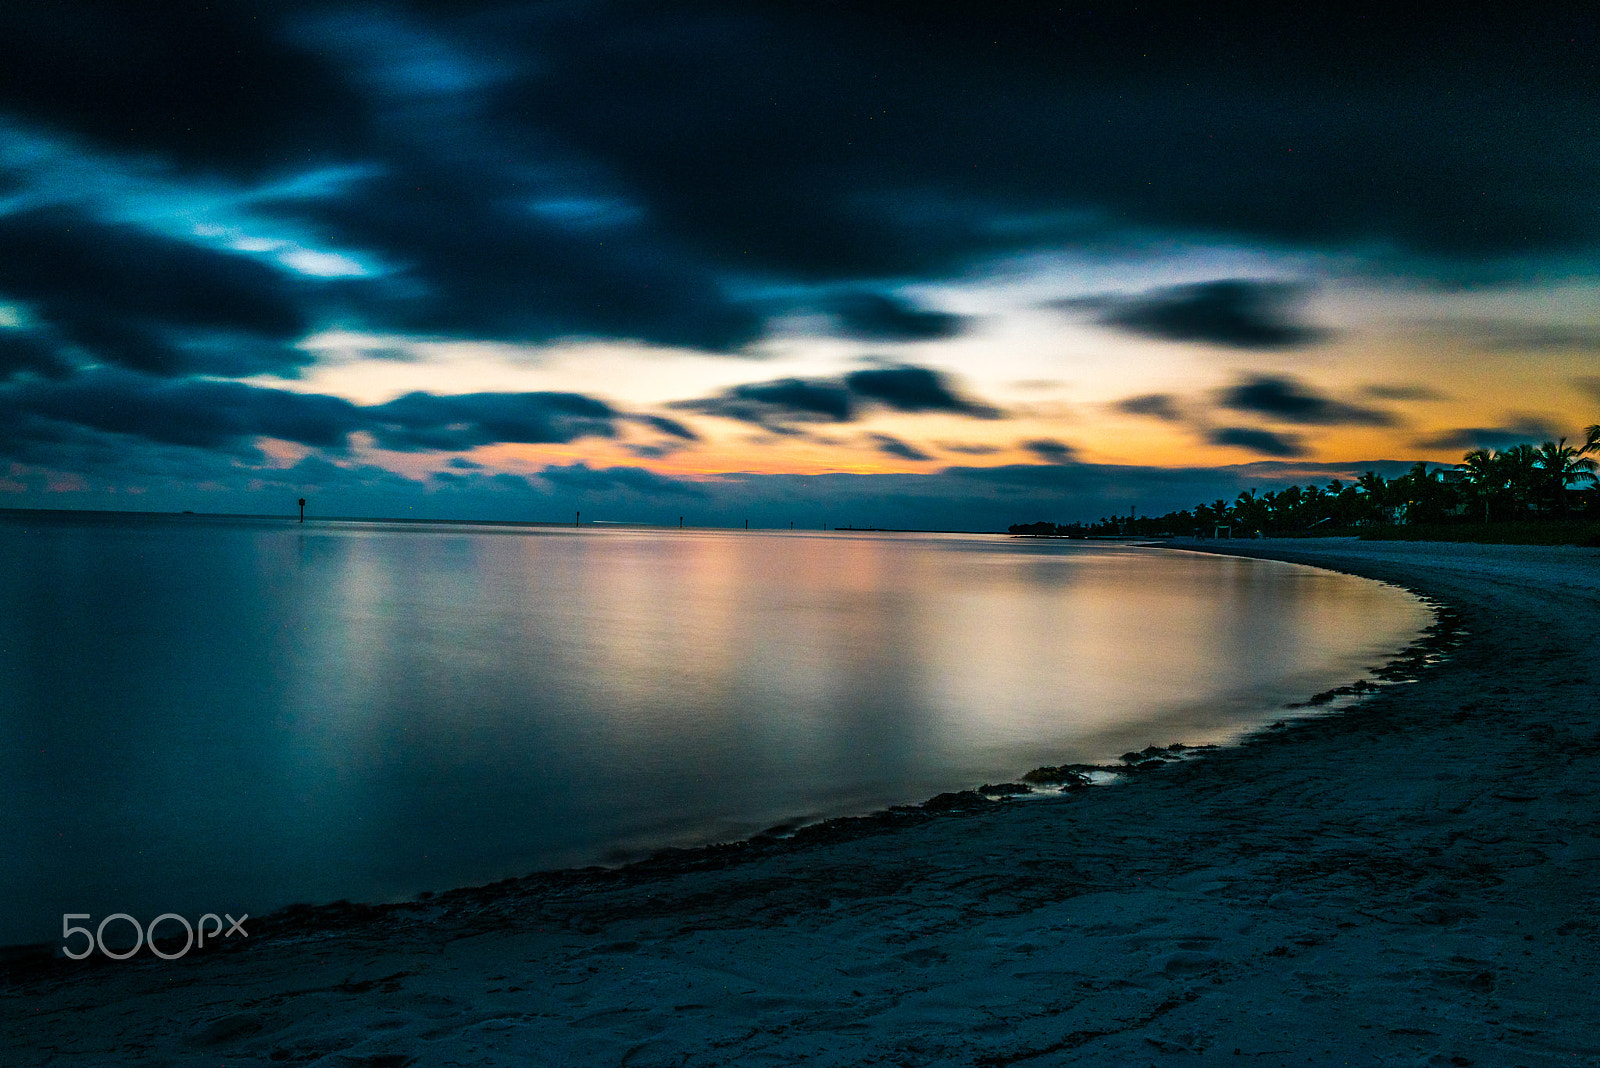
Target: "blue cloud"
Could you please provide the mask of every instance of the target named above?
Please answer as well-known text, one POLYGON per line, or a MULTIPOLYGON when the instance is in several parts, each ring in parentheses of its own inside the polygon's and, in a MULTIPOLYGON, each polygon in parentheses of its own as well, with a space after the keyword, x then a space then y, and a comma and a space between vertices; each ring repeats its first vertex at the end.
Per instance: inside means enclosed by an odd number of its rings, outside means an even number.
POLYGON ((1212 444, 1245 448, 1267 456, 1288 458, 1306 455, 1308 450, 1299 436, 1253 428, 1225 427, 1215 429, 1209 433, 1208 439, 1212 444))
POLYGON ((1255 376, 1225 391, 1222 398, 1223 406, 1232 410, 1256 413, 1287 422, 1304 424, 1337 425, 1392 426, 1396 420, 1391 414, 1380 410, 1348 404, 1323 397, 1311 392, 1295 380, 1283 377, 1255 376))
POLYGON ((918 462, 927 461, 933 459, 930 455, 902 440, 891 435, 878 433, 870 435, 878 451, 890 456, 918 462))
POLYGON ((603 401, 580 394, 553 392, 442 395, 414 392, 387 403, 362 409, 363 422, 382 447, 404 451, 427 450, 466 450, 493 443, 563 443, 590 436, 614 437, 618 413, 603 401))
POLYGON ((1102 298, 1076 302, 1102 308, 1098 322, 1143 336, 1172 341, 1205 343, 1240 349, 1281 349, 1302 347, 1323 339, 1327 332, 1295 322, 1288 313, 1299 288, 1288 284, 1241 279, 1229 279, 1166 289, 1136 297, 1102 298))
POLYGON ((582 494, 620 490, 646 497, 670 497, 701 498, 707 493, 699 484, 668 478, 642 468, 616 466, 604 468, 592 468, 582 462, 572 465, 547 467, 540 472, 538 477, 562 490, 582 494))
POLYGON ((790 378, 733 387, 711 397, 674 403, 677 408, 753 423, 778 432, 791 432, 795 423, 847 422, 856 418, 866 409, 874 406, 902 412, 947 412, 979 418, 998 418, 1000 413, 994 407, 960 396, 943 373, 918 366, 898 365, 852 372, 841 379, 810 379, 790 378))

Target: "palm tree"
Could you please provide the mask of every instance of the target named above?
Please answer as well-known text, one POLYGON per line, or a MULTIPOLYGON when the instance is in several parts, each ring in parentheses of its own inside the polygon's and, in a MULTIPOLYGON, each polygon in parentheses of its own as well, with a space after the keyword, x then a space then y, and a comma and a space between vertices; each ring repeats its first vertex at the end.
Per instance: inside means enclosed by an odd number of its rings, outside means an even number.
POLYGON ((1496 453, 1496 460, 1500 464, 1505 486, 1510 492, 1514 502, 1524 514, 1535 494, 1539 479, 1538 452, 1532 444, 1522 443, 1496 453))
POLYGON ((1558 442, 1545 442, 1537 451, 1536 465, 1542 473, 1547 490, 1555 496, 1559 509, 1564 516, 1568 512, 1567 489, 1570 484, 1585 479, 1595 479, 1598 466, 1594 460, 1580 455, 1583 450, 1565 445, 1566 440, 1563 436, 1558 442))
POLYGON ((1283 512, 1283 506, 1280 494, 1274 491, 1267 491, 1258 498, 1263 527, 1275 532, 1282 524, 1283 512))
POLYGON ((1490 503, 1494 495, 1504 488, 1505 482, 1502 465, 1496 455, 1484 448, 1477 448, 1466 453, 1457 468, 1463 471, 1466 480, 1476 494, 1482 497, 1485 510, 1485 523, 1490 522, 1490 503))
POLYGON ((1266 502, 1258 496, 1253 488, 1238 494, 1232 507, 1232 511, 1238 523, 1250 534, 1259 534, 1267 524, 1268 514, 1266 502))
POLYGON ((1356 480, 1356 487, 1365 500, 1369 511, 1375 520, 1382 521, 1390 518, 1388 510, 1389 485, 1385 479, 1374 471, 1369 470, 1356 480))
POLYGON ((1209 506, 1214 514, 1216 527, 1230 527, 1235 520, 1231 513, 1229 503, 1219 497, 1209 506))
POLYGON ((1584 453, 1600 452, 1600 424, 1594 424, 1585 428, 1586 442, 1580 451, 1584 453))
POLYGON ((1406 474, 1389 482, 1390 505, 1401 513, 1401 522, 1412 523, 1436 521, 1440 518, 1444 505, 1444 490, 1437 471, 1430 471, 1425 461, 1417 461, 1406 474))

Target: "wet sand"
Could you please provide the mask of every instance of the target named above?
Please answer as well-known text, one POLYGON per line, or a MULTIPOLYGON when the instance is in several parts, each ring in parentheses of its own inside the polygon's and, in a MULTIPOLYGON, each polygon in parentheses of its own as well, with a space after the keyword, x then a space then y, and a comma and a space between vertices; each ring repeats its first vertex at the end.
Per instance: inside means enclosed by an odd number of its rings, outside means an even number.
POLYGON ((1345 712, 1287 722, 1234 747, 1127 773, 1122 782, 1037 800, 990 801, 958 795, 931 807, 831 823, 792 836, 672 854, 622 870, 555 873, 398 906, 302 908, 247 922, 251 938, 177 960, 16 960, 0 974, 0 1064, 635 1065, 869 1064, 944 1065, 1174 1064, 1565 1065, 1600 1063, 1600 685, 1591 645, 1600 610, 1600 553, 1592 550, 1331 540, 1196 544, 1192 547, 1323 565, 1403 585, 1443 605, 1440 627, 1393 672, 1416 680, 1376 688, 1345 712))

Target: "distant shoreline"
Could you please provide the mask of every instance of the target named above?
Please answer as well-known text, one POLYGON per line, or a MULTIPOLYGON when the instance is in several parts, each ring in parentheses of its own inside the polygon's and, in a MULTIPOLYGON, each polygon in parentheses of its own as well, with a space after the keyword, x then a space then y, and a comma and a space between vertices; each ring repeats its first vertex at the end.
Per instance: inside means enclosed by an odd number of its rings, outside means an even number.
MULTIPOLYGON (((659 530, 782 532, 972 534, 1011 537, 1007 532, 993 530, 856 527, 848 525, 827 528, 718 526, 657 524, 631 521, 595 520, 579 523, 560 521, 394 517, 307 515, 305 523, 314 525, 320 522, 460 526, 482 526, 569 529, 607 528, 659 530)), ((86 509, 46 509, 0 508, 0 517, 40 517, 65 518, 102 516, 123 518, 269 520, 301 525, 297 513, 227 513, 86 509)))
POLYGON ((1190 1059, 1309 1056, 1316 1062, 1575 1064, 1600 1054, 1600 1011, 1590 989, 1600 963, 1600 825, 1600 670, 1588 653, 1600 603, 1600 553, 1579 549, 1350 541, 1169 546, 1314 564, 1402 585, 1449 607, 1463 628, 1449 656, 1421 656, 1417 683, 1383 688, 1340 714, 1293 721, 1199 760, 1174 762, 1108 790, 1081 790, 1037 803, 959 806, 946 818, 884 822, 807 842, 780 839, 685 851, 619 870, 554 872, 399 906, 337 906, 280 912, 253 929, 249 947, 185 960, 12 969, 0 1010, 0 1060, 100 1064, 116 1050, 177 1059, 200 1050, 246 1059, 419 1057, 418 1064, 538 1056, 556 1063, 853 1063, 890 1058, 990 1065, 1146 1062, 1171 1053, 1190 1059))

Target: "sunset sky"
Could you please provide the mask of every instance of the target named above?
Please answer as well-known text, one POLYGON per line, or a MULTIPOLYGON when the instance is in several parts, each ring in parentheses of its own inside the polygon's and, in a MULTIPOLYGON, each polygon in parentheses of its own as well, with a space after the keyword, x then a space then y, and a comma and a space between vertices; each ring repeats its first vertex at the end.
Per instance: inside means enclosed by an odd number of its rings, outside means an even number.
POLYGON ((1594 5, 1513 5, 1458 21, 1371 5, 1271 5, 1251 14, 1196 5, 932 4, 860 2, 116 3, 65 0, 0 6, 0 507, 283 512, 304 495, 314 514, 676 523, 987 528, 1168 510, 1239 492, 1459 460, 1464 450, 1581 435, 1600 414, 1600 17, 1594 5))

